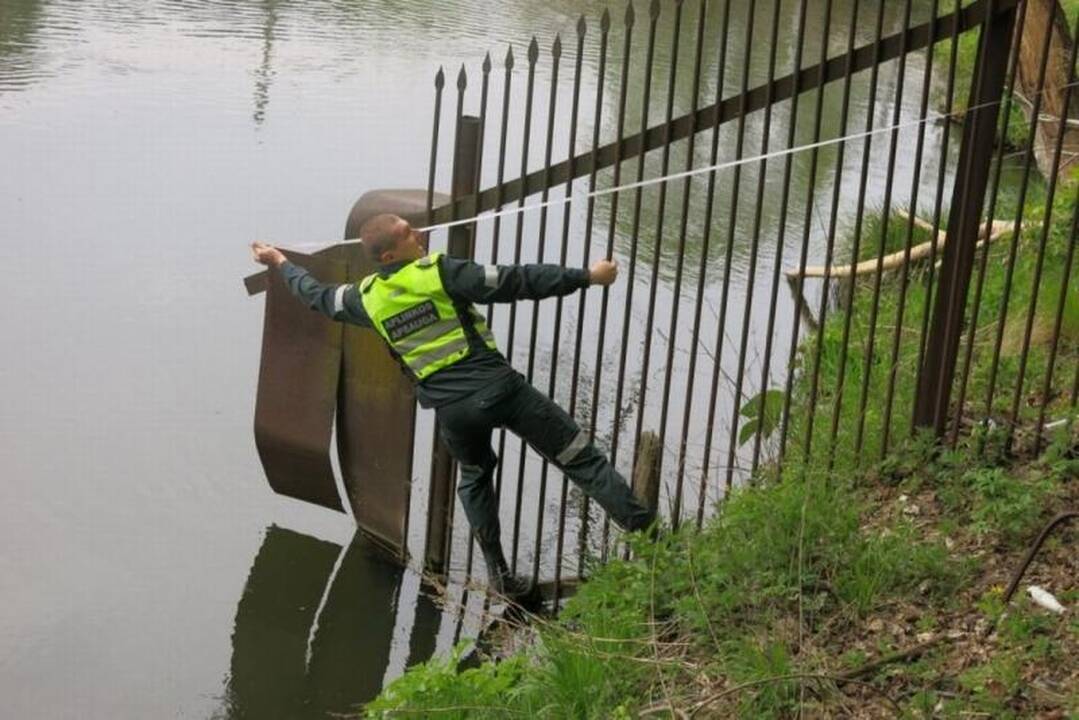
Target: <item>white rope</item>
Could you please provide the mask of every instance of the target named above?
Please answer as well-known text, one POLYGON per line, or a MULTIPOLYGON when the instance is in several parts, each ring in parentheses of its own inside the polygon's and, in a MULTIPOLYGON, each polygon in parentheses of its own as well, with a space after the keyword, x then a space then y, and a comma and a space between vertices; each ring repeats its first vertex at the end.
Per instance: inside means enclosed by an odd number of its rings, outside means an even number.
MULTIPOLYGON (((560 198, 494 211, 485 211, 474 216, 418 228, 417 232, 430 232, 570 203, 577 199, 584 200, 603 196, 735 167, 741 165, 765 161, 790 155, 800 152, 822 148, 891 131, 897 131, 934 121, 964 116, 978 110, 1000 104, 1004 100, 998 100, 970 107, 959 113, 931 113, 922 118, 853 133, 838 137, 752 156, 739 158, 701 167, 584 193, 570 193, 560 198)), ((338 241, 293 245, 293 249, 310 248, 320 248, 359 243, 362 239, 354 238, 338 241)), ((1078 81, 1050 89, 1059 90, 1079 85, 1078 81)))

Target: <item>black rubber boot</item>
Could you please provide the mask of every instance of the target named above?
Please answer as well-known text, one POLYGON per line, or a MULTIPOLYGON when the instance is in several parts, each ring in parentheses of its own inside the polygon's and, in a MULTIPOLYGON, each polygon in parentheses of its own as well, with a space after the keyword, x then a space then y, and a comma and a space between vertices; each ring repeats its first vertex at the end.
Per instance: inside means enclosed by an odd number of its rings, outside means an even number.
POLYGON ((527 579, 511 574, 500 545, 490 546, 480 543, 481 548, 487 568, 489 586, 492 591, 503 596, 512 601, 519 602, 530 597, 532 593, 532 587, 527 579))

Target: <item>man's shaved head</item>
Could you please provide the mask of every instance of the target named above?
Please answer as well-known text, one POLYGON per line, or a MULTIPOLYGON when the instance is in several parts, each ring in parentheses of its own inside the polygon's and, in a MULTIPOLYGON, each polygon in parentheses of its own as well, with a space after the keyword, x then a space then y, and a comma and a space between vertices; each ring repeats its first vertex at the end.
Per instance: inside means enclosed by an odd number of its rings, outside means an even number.
POLYGON ((398 242, 407 237, 410 231, 410 225, 399 216, 391 214, 380 214, 370 219, 363 224, 360 233, 363 245, 370 259, 377 263, 381 263, 383 254, 394 250, 398 242))
POLYGON ((427 251, 427 234, 415 231, 408 222, 399 216, 391 214, 381 214, 372 218, 362 225, 360 236, 365 250, 371 260, 380 265, 387 265, 404 261, 416 260, 425 255, 427 251))

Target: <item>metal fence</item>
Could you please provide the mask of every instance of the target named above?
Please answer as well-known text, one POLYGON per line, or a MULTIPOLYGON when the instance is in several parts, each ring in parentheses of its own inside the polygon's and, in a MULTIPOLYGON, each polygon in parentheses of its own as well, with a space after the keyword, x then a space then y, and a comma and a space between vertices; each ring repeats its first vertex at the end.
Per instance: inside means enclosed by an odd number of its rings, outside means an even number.
MULTIPOLYGON (((445 233, 448 252, 486 263, 549 262, 581 266, 604 256, 622 263, 619 284, 565 299, 486 309, 503 352, 528 379, 567 407, 628 477, 643 433, 659 436, 662 511, 673 524, 702 521, 713 503, 756 470, 827 455, 829 467, 851 468, 876 460, 922 425, 953 443, 973 431, 987 444, 998 426, 1007 450, 1025 432, 1039 449, 1049 415, 1076 405, 1076 293, 1069 283, 1075 243, 1075 186, 1069 179, 1075 44, 1061 57, 1061 18, 1046 24, 1040 40, 1024 24, 1031 1, 979 0, 968 4, 933 2, 655 0, 640 18, 631 3, 616 21, 606 11, 595 25, 581 18, 565 49, 559 36, 545 49, 533 38, 523 57, 511 47, 497 69, 488 55, 476 75, 463 66, 448 90, 442 69, 436 77, 428 194, 451 176, 451 202, 428 210, 432 226, 467 219, 445 233), (1027 131, 1013 134, 1017 80, 1025 89, 1027 131), (1044 184, 1035 168, 1037 152, 1053 155, 1044 184), (1065 62, 1066 84, 1046 79, 1065 62), (1022 77, 1034 54, 1039 77, 1022 77)), ((499 435, 496 483, 514 565, 544 580, 583 573, 590 554, 605 558, 611 546, 608 522, 555 471, 511 436, 499 435)), ((425 549, 429 568, 471 574, 473 554, 463 519, 453 519, 454 467, 440 445, 425 444, 432 448, 425 549)))

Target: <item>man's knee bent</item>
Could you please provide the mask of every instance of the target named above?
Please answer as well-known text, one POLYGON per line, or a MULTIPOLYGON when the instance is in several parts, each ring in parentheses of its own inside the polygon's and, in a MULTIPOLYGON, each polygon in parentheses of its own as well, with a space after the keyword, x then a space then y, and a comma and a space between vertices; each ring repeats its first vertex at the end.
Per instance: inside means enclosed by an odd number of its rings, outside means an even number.
POLYGON ((467 494, 471 494, 477 491, 481 492, 489 486, 498 463, 498 457, 492 452, 481 460, 479 464, 474 465, 461 463, 461 478, 457 490, 458 494, 463 497, 467 494))

